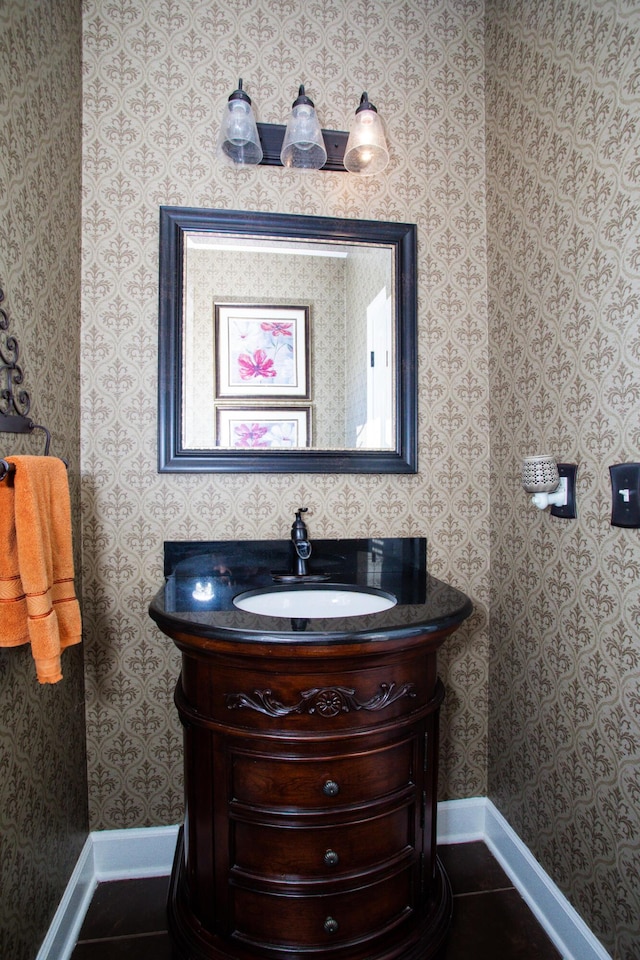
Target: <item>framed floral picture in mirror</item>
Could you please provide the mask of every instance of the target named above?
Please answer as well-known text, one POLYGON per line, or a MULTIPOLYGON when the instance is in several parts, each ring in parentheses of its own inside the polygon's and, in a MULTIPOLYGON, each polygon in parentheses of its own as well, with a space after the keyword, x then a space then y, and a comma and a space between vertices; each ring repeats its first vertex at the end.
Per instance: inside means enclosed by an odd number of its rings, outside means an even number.
POLYGON ((305 306, 215 304, 215 337, 217 362, 216 399, 245 399, 260 398, 273 400, 287 398, 309 398, 309 308, 305 306))
POLYGON ((275 408, 234 406, 228 407, 217 406, 217 446, 236 449, 296 449, 308 447, 311 441, 310 420, 310 408, 306 406, 288 408, 280 407, 275 408))

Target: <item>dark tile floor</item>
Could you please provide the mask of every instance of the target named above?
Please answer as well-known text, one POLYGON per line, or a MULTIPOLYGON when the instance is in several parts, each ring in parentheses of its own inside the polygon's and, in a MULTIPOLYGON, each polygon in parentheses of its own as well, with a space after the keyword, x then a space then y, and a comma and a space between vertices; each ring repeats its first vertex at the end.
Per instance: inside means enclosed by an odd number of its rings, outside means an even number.
MULTIPOLYGON (((444 960, 560 960, 560 956, 506 875, 482 842, 438 847, 440 856, 450 879, 454 895, 454 915, 444 960)), ((170 941, 166 929, 165 904, 168 885, 168 877, 103 883, 98 886, 80 932, 79 940, 70 960, 172 960, 170 941)))

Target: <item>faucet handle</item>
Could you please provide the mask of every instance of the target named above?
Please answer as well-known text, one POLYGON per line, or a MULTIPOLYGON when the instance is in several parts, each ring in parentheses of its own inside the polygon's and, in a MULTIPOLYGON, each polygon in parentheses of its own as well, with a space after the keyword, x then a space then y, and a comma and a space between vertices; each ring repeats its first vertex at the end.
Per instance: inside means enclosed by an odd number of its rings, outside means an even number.
POLYGON ((302 539, 306 538, 307 534, 306 526, 302 518, 301 514, 308 512, 308 508, 302 507, 295 511, 295 519, 292 528, 292 536, 296 539, 302 539))

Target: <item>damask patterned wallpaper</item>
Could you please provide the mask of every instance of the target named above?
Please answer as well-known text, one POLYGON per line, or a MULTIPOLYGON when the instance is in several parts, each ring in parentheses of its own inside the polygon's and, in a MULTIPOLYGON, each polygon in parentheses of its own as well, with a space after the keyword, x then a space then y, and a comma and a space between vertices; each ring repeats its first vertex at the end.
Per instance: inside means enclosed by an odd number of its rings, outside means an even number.
MULTIPOLYGON (((179 658, 147 618, 147 602, 161 580, 163 539, 286 537, 294 508, 307 502, 313 536, 427 534, 430 569, 468 591, 475 604, 475 616, 444 649, 440 667, 447 687, 441 762, 443 798, 489 793, 618 960, 637 958, 639 773, 638 650, 640 546, 636 532, 609 527, 608 464, 638 458, 639 351, 638 13, 631 0, 489 1, 487 9, 487 140, 488 226, 485 231, 485 120, 484 4, 479 0, 249 0, 239 10, 216 0, 85 0, 82 381, 82 559, 91 817, 94 828, 177 822, 182 815, 181 737, 171 699, 179 658), (163 203, 414 221, 419 229, 420 473, 411 477, 158 476, 156 469, 157 212, 163 203), (393 158, 385 176, 368 181, 335 174, 218 168, 213 158, 218 113, 241 74, 264 121, 281 122, 304 79, 326 127, 345 128, 365 87, 385 119, 393 158), (578 521, 562 522, 536 512, 519 489, 518 460, 542 446, 579 466, 578 521), (493 642, 487 646, 490 596, 493 642), (487 768, 487 726, 490 717, 491 752, 487 768)), ((72 65, 79 40, 76 3, 5 0, 0 9, 0 279, 7 290, 38 417, 53 425, 56 450, 69 457, 74 496, 78 423, 73 362, 77 341, 74 207, 81 189, 74 151, 79 78, 72 65)), ((30 896, 27 931, 16 913, 2 931, 2 956, 27 960, 83 839, 81 647, 66 651, 65 683, 47 692, 33 686, 28 655, 0 653, 2 867, 30 896)))
MULTIPOLYGON (((80 586, 79 433, 80 211, 81 187, 81 16, 76 0, 4 0, 0 5, 0 286, 4 291, 10 334, 18 338, 25 387, 32 398, 31 416, 52 429, 52 452, 69 460, 78 582, 80 586)), ((39 686, 29 648, 0 649, 0 957, 4 960, 33 960, 81 851, 88 829, 83 690, 83 651, 81 645, 67 649, 62 657, 64 679, 56 685, 39 686)), ((1 455, 42 452, 42 434, 24 439, 0 433, 1 455)))
POLYGON ((612 527, 608 465, 640 458, 640 9, 632 2, 491 2, 487 10, 487 125, 489 306, 491 355, 492 545, 490 795, 617 960, 640 958, 640 531, 612 527), (578 466, 578 520, 554 519, 530 506, 517 481, 520 457, 544 450, 578 466))
POLYGON ((148 602, 162 581, 162 548, 164 539, 288 537, 294 509, 308 505, 311 537, 427 535, 431 571, 454 582, 474 599, 476 615, 447 645, 440 662, 448 695, 442 723, 442 795, 454 797, 486 794, 489 561, 488 365, 485 289, 483 0, 249 0, 241 5, 212 0, 84 0, 83 322, 82 326, 83 567, 85 591, 87 710, 91 823, 95 829, 178 822, 182 815, 182 741, 172 697, 178 670, 178 654, 147 617, 148 602), (420 472, 414 476, 175 476, 156 472, 156 421, 158 206, 170 204, 415 222, 419 232, 420 472), (305 82, 325 128, 346 129, 365 88, 386 122, 392 160, 383 177, 360 179, 339 173, 289 171, 271 167, 234 170, 216 163, 214 149, 220 111, 241 75, 260 120, 283 123, 300 82, 305 82))

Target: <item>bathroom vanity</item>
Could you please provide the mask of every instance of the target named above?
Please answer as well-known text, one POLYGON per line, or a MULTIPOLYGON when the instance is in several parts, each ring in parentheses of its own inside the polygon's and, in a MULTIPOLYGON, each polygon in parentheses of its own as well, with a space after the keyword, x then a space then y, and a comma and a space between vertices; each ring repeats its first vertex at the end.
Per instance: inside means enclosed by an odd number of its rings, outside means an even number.
POLYGON ((268 616, 239 610, 232 601, 239 593, 275 587, 272 574, 289 568, 287 542, 167 543, 165 550, 166 583, 151 603, 150 615, 183 654, 175 700, 185 732, 185 814, 171 879, 169 919, 176 957, 186 960, 428 960, 437 956, 446 938, 453 903, 448 881, 435 852, 439 707, 445 694, 436 669, 437 649, 472 611, 467 596, 426 573, 426 541, 415 538, 315 541, 310 568, 334 583, 397 597, 397 604, 381 612, 355 616, 268 616))

